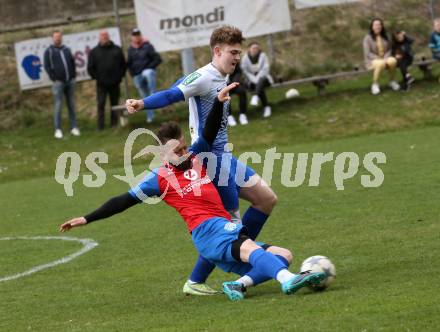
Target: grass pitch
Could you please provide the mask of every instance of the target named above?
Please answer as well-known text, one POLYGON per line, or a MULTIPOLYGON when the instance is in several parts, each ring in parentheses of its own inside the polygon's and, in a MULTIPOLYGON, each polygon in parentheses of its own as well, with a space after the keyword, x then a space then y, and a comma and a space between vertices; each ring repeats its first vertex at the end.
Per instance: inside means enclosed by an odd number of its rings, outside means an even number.
MULTIPOLYGON (((278 283, 273 281, 249 290, 249 297, 239 303, 229 302, 224 296, 206 297, 186 297, 180 292, 197 256, 182 220, 174 210, 163 204, 152 206, 142 205, 134 207, 122 214, 73 231, 65 235, 96 240, 100 246, 70 262, 18 279, 0 283, 0 331, 38 330, 43 331, 237 331, 242 330, 265 331, 393 331, 438 330, 440 294, 437 285, 440 272, 439 244, 440 182, 438 144, 440 137, 437 112, 431 94, 439 86, 427 83, 427 91, 415 90, 418 102, 409 95, 385 93, 378 98, 367 96, 365 91, 349 91, 337 97, 331 94, 326 98, 305 97, 297 102, 282 103, 275 107, 274 117, 269 121, 258 120, 256 116, 247 128, 233 128, 231 140, 236 143, 236 153, 252 150, 262 153, 275 145, 280 152, 356 152, 361 157, 372 150, 386 153, 387 163, 380 166, 386 178, 380 188, 365 188, 360 185, 360 176, 368 173, 361 168, 356 176, 345 182, 345 191, 337 191, 333 179, 333 162, 323 165, 319 187, 307 187, 307 182, 298 188, 286 188, 280 184, 281 163, 276 161, 272 185, 279 198, 278 204, 260 236, 261 240, 289 248, 294 252, 295 260, 291 270, 297 271, 302 260, 309 256, 320 254, 330 257, 336 266, 338 276, 331 288, 321 294, 303 290, 292 296, 282 295, 278 283), (380 116, 381 109, 384 119, 402 119, 405 124, 399 129, 395 121, 383 122, 383 127, 363 128, 362 123, 373 124, 380 116), (344 113, 339 106, 331 107, 331 102, 351 97, 344 113), (353 115, 357 108, 363 122, 353 115)), ((69 139, 57 142, 37 128, 14 139, 11 132, 1 136, 5 153, 0 188, 0 236, 57 236, 57 226, 66 219, 87 213, 112 196, 128 190, 127 185, 113 178, 112 174, 121 174, 121 150, 128 132, 118 131, 106 141, 102 134, 84 131, 84 141, 69 139), (84 161, 87 152, 109 151, 110 163, 103 166, 107 174, 106 184, 100 188, 85 188, 79 180, 74 186, 74 196, 67 199, 62 188, 53 178, 56 156, 62 151, 78 151, 84 161), (38 160, 32 163, 34 143, 42 148, 33 154, 38 160)), ((0 278, 58 259, 80 249, 80 244, 60 241, 22 242, 18 241, 0 241, 0 278)), ((218 288, 221 282, 235 277, 216 270, 209 279, 210 284, 218 288)), ((262 167, 256 163, 255 169, 261 174, 262 167)))

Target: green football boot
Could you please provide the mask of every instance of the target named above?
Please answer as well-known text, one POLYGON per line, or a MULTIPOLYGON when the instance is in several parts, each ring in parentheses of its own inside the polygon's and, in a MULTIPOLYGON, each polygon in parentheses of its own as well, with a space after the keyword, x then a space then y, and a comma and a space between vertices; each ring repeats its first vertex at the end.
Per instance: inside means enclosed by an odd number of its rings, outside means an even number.
POLYGON ((191 283, 187 281, 184 286, 183 289, 183 293, 187 295, 207 296, 212 295, 216 295, 221 294, 221 292, 214 289, 204 283, 191 283))

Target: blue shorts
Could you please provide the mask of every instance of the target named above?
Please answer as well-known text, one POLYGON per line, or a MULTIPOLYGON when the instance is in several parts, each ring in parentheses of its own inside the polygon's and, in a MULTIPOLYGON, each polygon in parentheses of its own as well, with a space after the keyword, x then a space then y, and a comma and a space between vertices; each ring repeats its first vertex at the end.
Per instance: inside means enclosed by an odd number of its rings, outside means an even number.
POLYGON ((232 211, 238 209, 239 205, 239 192, 244 183, 248 181, 250 177, 257 173, 252 168, 244 164, 230 153, 217 154, 217 165, 216 174, 213 180, 214 185, 216 186, 224 206, 227 211, 232 211))
POLYGON ((192 232, 192 239, 200 255, 202 256, 226 272, 230 271, 231 267, 239 262, 232 256, 232 243, 237 240, 243 227, 241 224, 235 224, 224 218, 218 217, 214 217, 197 226, 192 232))

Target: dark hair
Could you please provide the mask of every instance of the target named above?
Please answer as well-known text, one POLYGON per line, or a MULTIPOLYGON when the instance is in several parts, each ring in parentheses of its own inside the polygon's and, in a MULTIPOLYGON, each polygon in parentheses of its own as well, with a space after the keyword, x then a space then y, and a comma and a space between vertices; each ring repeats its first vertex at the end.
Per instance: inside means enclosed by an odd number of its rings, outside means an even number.
POLYGON ((210 39, 210 45, 212 49, 217 45, 221 44, 225 44, 232 45, 237 43, 241 44, 245 39, 242 35, 242 31, 239 29, 233 26, 226 25, 216 29, 212 33, 210 39))
POLYGON ((369 33, 373 39, 375 39, 375 35, 373 29, 373 24, 375 21, 379 21, 381 23, 382 29, 380 34, 382 38, 388 41, 388 38, 384 24, 382 19, 378 18, 373 18, 370 23, 369 32, 369 33))
POLYGON ((166 122, 161 125, 157 132, 157 135, 162 144, 164 144, 168 141, 172 139, 180 139, 182 136, 182 131, 180 126, 177 122, 171 121, 170 122, 166 122))
POLYGON ((395 29, 392 35, 392 44, 395 45, 400 44, 401 42, 397 40, 396 35, 404 31, 400 29, 396 29, 396 31, 395 29))

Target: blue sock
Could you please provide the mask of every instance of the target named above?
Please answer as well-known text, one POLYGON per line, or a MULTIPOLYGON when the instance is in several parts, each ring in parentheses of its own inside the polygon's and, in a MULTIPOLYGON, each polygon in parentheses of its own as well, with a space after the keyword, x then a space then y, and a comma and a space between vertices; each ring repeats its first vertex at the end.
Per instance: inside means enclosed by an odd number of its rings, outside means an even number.
POLYGON ((280 255, 275 255, 285 266, 286 268, 289 267, 290 264, 289 263, 286 258, 280 255))
MULTIPOLYGON (((248 275, 253 281, 253 285, 255 286, 271 279, 271 278, 266 276, 262 274, 256 268, 252 268, 245 274, 248 275)), ((279 255, 275 255, 275 256, 284 266, 285 269, 289 266, 288 262, 285 258, 285 257, 279 255)))
POLYGON ((270 216, 250 206, 246 211, 242 219, 242 224, 247 227, 248 236, 253 240, 255 240, 260 232, 267 219, 270 216))
POLYGON ((205 283, 206 280, 215 267, 215 264, 214 264, 210 262, 205 258, 200 255, 199 255, 198 259, 194 267, 189 279, 194 282, 199 283, 205 283))
POLYGON ((261 277, 272 278, 270 279, 275 279, 278 272, 281 270, 286 268, 286 265, 281 262, 276 256, 271 253, 265 251, 261 248, 252 252, 249 258, 249 262, 261 277))

